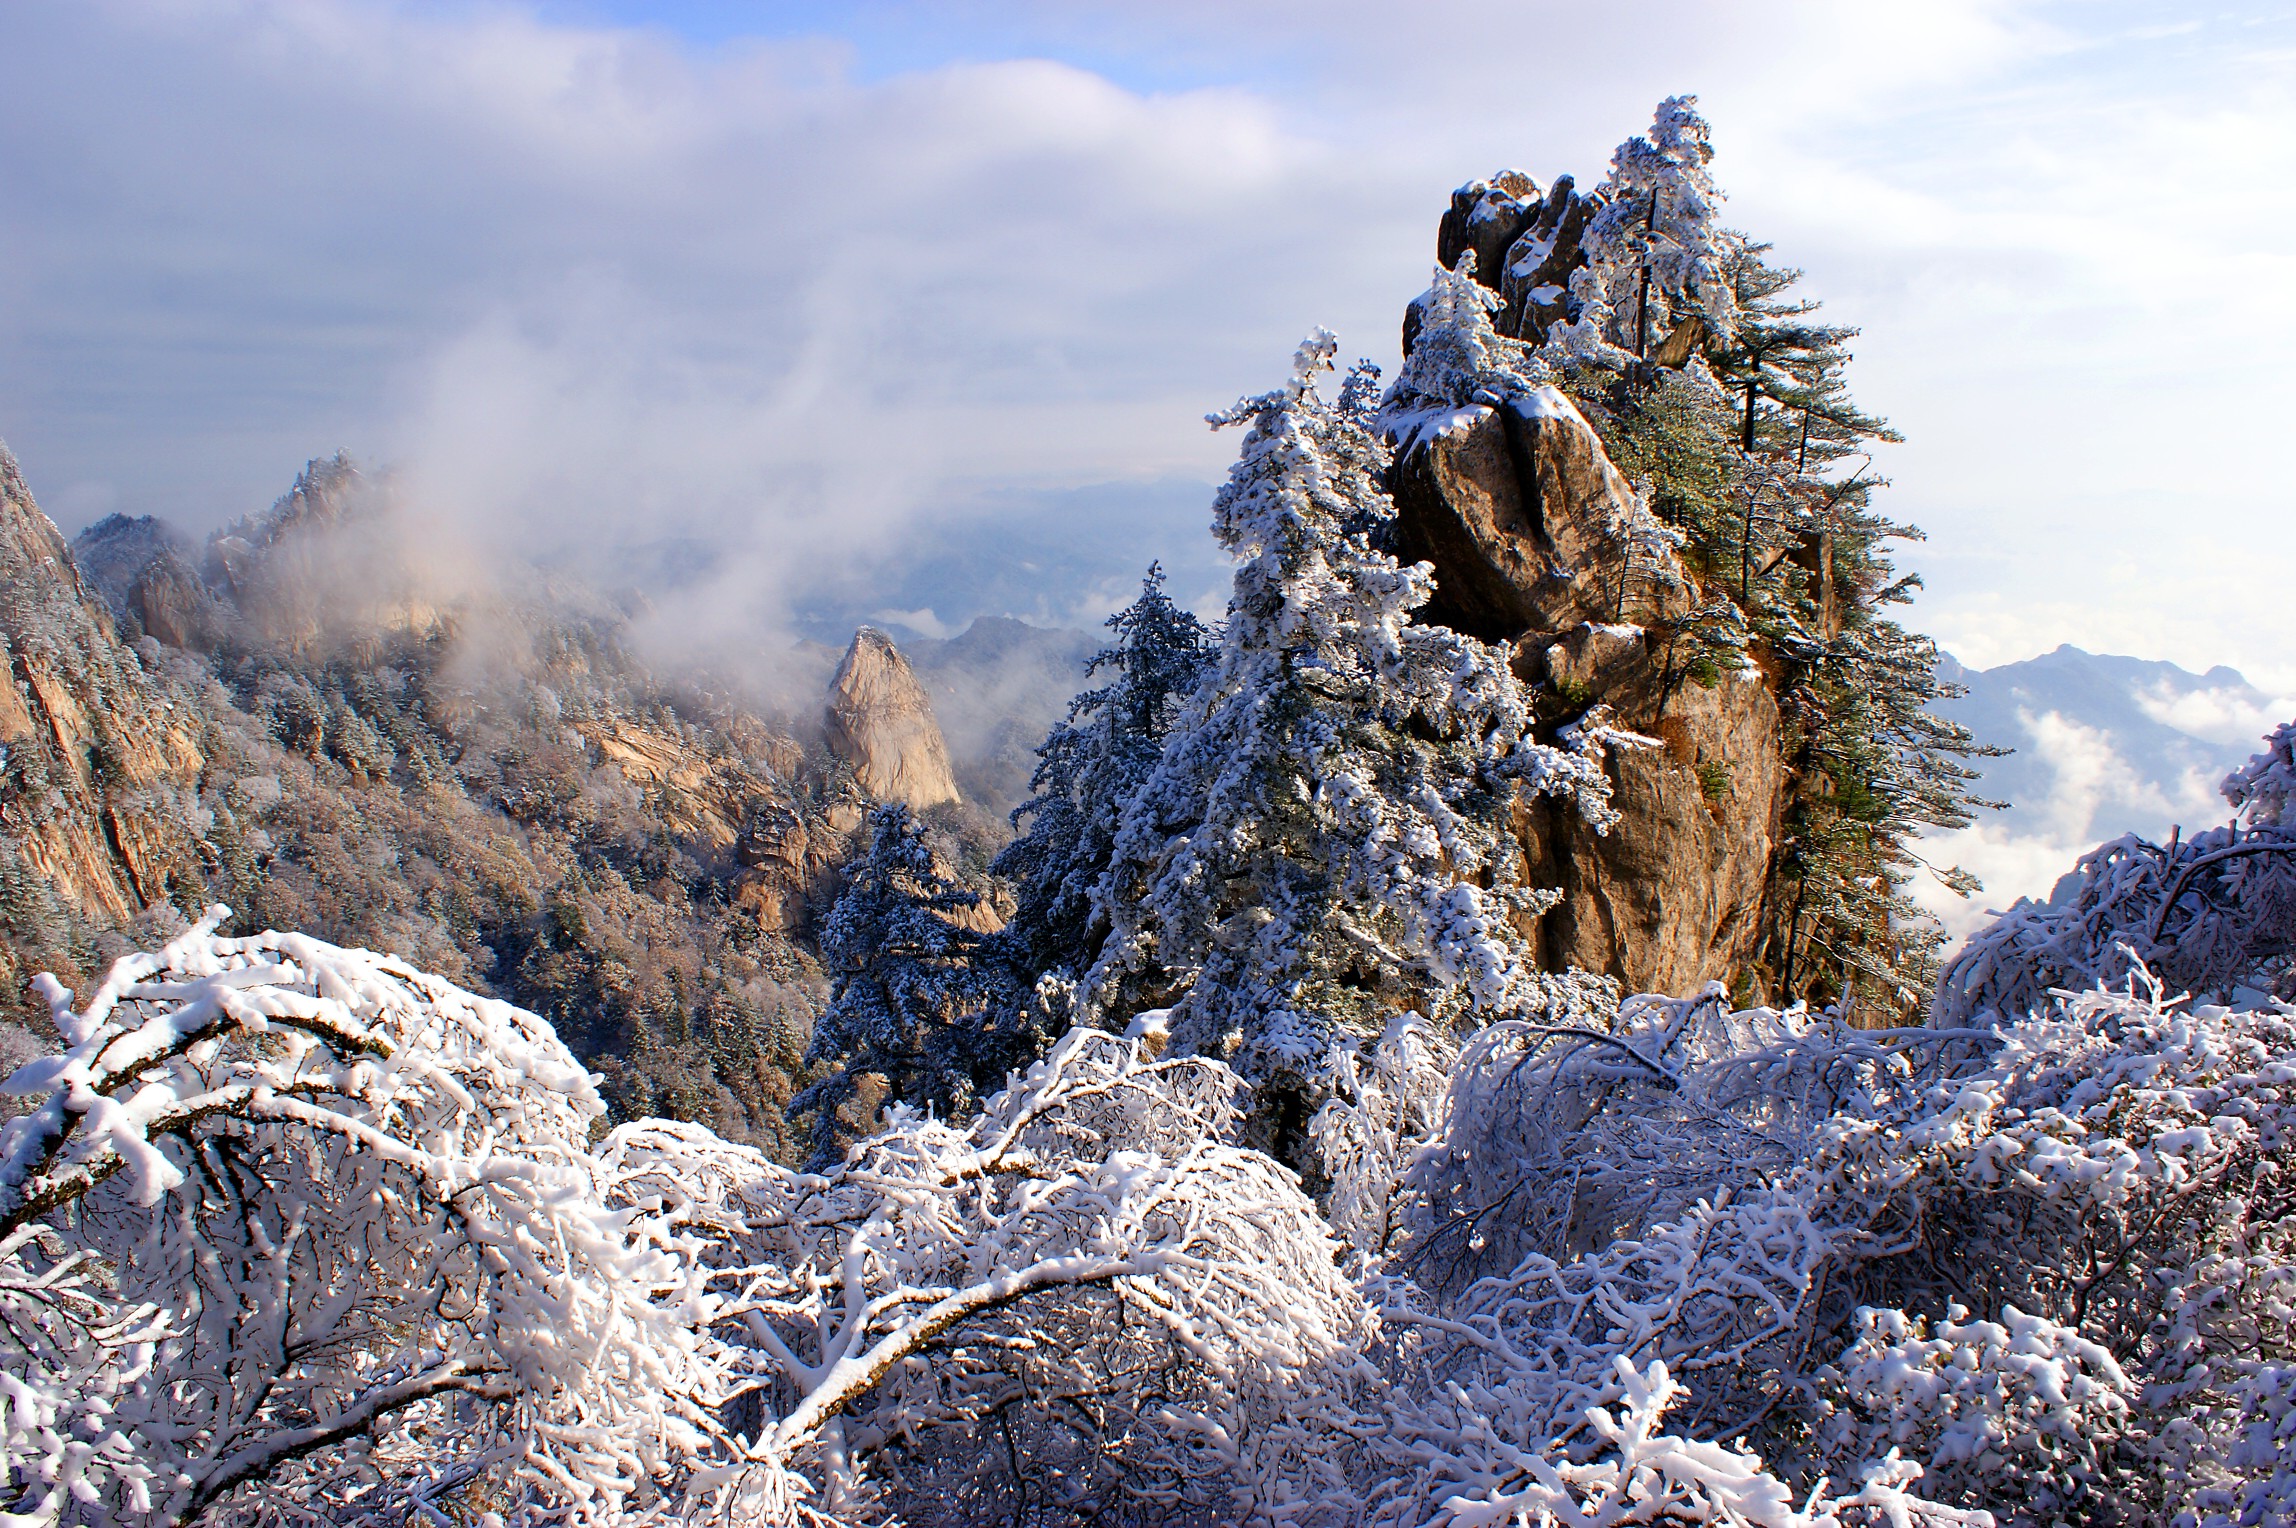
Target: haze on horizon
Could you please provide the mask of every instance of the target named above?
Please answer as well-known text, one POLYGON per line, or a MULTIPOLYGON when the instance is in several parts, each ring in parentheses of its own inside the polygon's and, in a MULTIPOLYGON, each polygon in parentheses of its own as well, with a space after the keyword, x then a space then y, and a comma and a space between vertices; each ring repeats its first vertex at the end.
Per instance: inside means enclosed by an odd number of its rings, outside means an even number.
MULTIPOLYGON (((2271 460, 2287 398, 2280 357, 2296 334, 2290 110, 2296 24, 2266 5, 2215 7, 2163 25, 2157 8, 2111 3, 1656 5, 1357 4, 965 5, 319 0, 23 0, 0 13, 0 430, 67 531, 115 510, 207 528, 270 502, 306 458, 338 448, 395 464, 469 555, 631 545, 672 548, 698 571, 690 618, 726 638, 777 632, 824 583, 856 591, 920 540, 1023 567, 1047 519, 1102 517, 1130 554, 1204 555, 1203 507, 1233 448, 1201 415, 1271 381, 1313 324, 1392 368, 1400 307, 1422 285, 1448 188, 1503 166, 1592 177, 1664 94, 1695 91, 1714 126, 1730 221, 1772 242, 1839 322, 1861 325, 1857 391, 1909 437, 1885 456, 1891 512, 1930 533, 1900 558, 1929 579, 1912 621, 1974 667, 2074 644, 2206 667, 2228 662, 2277 695, 2296 692, 2279 558, 2291 493, 2271 460)), ((1060 582, 1021 615, 1083 623, 1124 596, 1120 579, 1060 582)), ((921 628, 978 612, 911 610, 921 628)))

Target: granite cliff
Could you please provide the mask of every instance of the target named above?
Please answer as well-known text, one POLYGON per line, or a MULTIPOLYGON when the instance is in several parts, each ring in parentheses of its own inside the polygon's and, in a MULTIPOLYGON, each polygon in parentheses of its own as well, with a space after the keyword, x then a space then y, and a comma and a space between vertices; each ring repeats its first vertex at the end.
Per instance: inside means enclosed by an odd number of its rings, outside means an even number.
POLYGON ((1645 739, 1610 749, 1607 764, 1622 820, 1605 835, 1554 805, 1525 805, 1517 825, 1531 880, 1566 893, 1537 931, 1541 965, 1607 973, 1633 991, 1687 992, 1717 980, 1744 998, 1829 1000, 1856 987, 1876 1013, 1913 1009, 1939 933, 1905 895, 1916 832, 1967 821, 1970 737, 1924 707, 1951 694, 1932 647, 1880 613, 1918 582, 1895 575, 1882 545, 1909 532, 1870 512, 1866 443, 1896 437, 1849 401, 1841 380, 1846 331, 1807 318, 1814 305, 1778 299, 1795 275, 1766 265, 1762 247, 1702 227, 1670 239, 1664 225, 1697 197, 1695 154, 1683 179, 1582 194, 1566 176, 1546 191, 1513 170, 1460 188, 1439 223, 1437 284, 1405 311, 1406 378, 1423 335, 1475 306, 1467 399, 1413 395, 1382 415, 1394 450, 1395 552, 1434 566, 1437 592, 1423 617, 1513 648, 1516 673, 1538 686, 1556 730, 1595 722, 1645 739), (1601 236, 1603 270, 1590 270, 1589 242, 1601 236))
POLYGON ((809 931, 836 895, 872 800, 888 795, 952 813, 937 827, 952 865, 982 864, 994 837, 963 812, 930 704, 889 640, 858 638, 829 714, 778 719, 726 689, 657 675, 628 648, 628 611, 592 591, 532 572, 439 582, 414 560, 394 491, 340 457, 314 462, 278 504, 196 543, 159 520, 110 517, 68 545, 0 454, 0 633, 12 678, 0 694, 0 979, 17 1014, 40 1023, 23 978, 41 968, 80 983, 137 936, 166 933, 212 900, 233 906, 236 925, 293 927, 405 957, 543 1012, 600 1071, 621 1110, 693 1118, 775 1148, 824 986, 809 931))

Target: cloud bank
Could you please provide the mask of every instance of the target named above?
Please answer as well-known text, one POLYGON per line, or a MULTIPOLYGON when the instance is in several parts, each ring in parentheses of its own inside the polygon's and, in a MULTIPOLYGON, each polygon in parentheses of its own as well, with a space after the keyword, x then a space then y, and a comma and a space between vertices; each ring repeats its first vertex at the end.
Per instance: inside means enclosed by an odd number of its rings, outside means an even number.
POLYGON ((1095 486, 1216 481, 1233 445, 1204 431, 1201 413, 1270 383, 1305 328, 1330 323, 1351 349, 1391 361, 1401 302, 1421 283, 1445 189, 1503 164, 1592 176, 1662 94, 1698 90, 1716 124, 1734 220, 1775 240, 1842 320, 1864 324, 1861 392, 1913 437, 1889 457, 1895 511, 1930 527, 1923 621, 1980 664, 2071 641, 2274 673, 2295 630, 2272 559, 2289 492, 2266 460, 2282 405, 2277 355, 2296 334, 2296 211, 2258 189, 2288 182, 2291 28, 2263 6, 2166 28, 2143 6, 1960 1, 1912 7, 1428 3, 759 7, 286 0, 21 0, 1 11, 0 429, 67 527, 115 508, 207 526, 269 501, 304 458, 336 448, 399 464, 444 538, 478 558, 508 551, 675 572, 679 636, 716 643, 784 629, 830 590, 855 609, 969 614, 901 598, 902 558, 974 531, 1027 559, 1045 505, 1095 486))

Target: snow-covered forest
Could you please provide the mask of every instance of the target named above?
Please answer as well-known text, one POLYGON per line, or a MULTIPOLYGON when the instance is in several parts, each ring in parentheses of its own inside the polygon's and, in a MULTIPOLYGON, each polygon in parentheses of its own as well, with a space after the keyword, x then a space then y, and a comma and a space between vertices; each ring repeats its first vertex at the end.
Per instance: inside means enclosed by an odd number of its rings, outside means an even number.
POLYGON ((221 906, 76 990, 40 979, 55 1045, 14 1072, 0 1145, 0 1405, 14 1524, 532 1525, 839 1524, 1739 1525, 2260 1524, 2296 1520, 2296 987, 2296 721, 2226 782, 2223 827, 2098 847, 2048 906, 2019 905, 1951 954, 1906 894, 1921 831, 1969 822, 1972 737, 1934 717, 1936 650, 1889 615, 1907 594, 1863 450, 1890 430, 1849 396, 1845 342, 1759 242, 1726 226, 1705 121, 1677 97, 1587 191, 1510 172, 1460 190, 1391 384, 1311 334, 1276 387, 1210 416, 1239 443, 1211 528, 1236 568, 1225 618, 1200 622, 1149 577, 1039 761, 1012 838, 977 876, 910 804, 877 805, 815 942, 831 988, 789 1116, 810 1133, 762 1144, 615 1105, 546 1018, 408 963, 292 931, 230 933, 221 906), (1537 464, 1521 505, 1453 519, 1481 443, 1537 464), (1548 561, 1467 577, 1461 549, 1495 525, 1548 561), (1666 829, 1644 914, 1621 883, 1638 835, 1666 829), (1634 992, 1643 971, 1705 976, 1634 992))

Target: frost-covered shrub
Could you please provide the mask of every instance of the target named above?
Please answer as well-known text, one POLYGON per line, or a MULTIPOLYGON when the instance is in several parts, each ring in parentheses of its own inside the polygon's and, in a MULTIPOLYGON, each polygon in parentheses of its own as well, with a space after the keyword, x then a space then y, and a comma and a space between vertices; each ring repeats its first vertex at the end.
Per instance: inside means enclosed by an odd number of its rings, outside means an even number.
POLYGON ((128 956, 79 1009, 51 982, 52 1014, 68 1050, 18 1069, 7 1090, 44 1101, 0 1132, 0 1321, 8 1329, 6 1458, 31 1521, 179 1522, 229 1498, 235 1521, 302 1521, 311 1501, 417 1504, 484 1471, 520 1491, 567 1500, 569 1481, 602 1503, 642 1490, 661 1459, 709 1448, 734 1370, 697 1316, 716 1308, 679 1193, 617 1203, 616 1168, 589 1148, 602 1109, 586 1075, 539 1019, 391 961, 292 935, 216 938, 220 908, 157 954, 128 956))
POLYGON ((2288 1176, 2296 1113, 2296 1012, 2278 1005, 2189 1007, 2145 982, 2054 1001, 2045 1012, 2005 1029, 1860 1031, 1809 1013, 1730 1012, 1717 993, 1687 1001, 1633 1000, 1610 1031, 1505 1024, 1471 1038, 1389 1205, 1387 1258, 1366 1273, 1384 1313, 1399 1502, 1437 1503, 1462 1490, 1500 1500, 1531 1454, 1592 1447, 1588 1410, 1619 1398, 1617 1360, 1661 1361, 1687 1389, 1671 1419, 1690 1438, 1753 1440, 1800 1499, 1819 1479, 1858 1480, 1894 1457, 1921 1472, 1909 1491, 1944 1508, 1992 1511, 2003 1520, 2151 1521, 2287 1496, 2291 1459, 2283 1377, 2296 1289, 2296 1206, 2288 1176))
POLYGON ((1842 1409, 1837 1418, 1849 1425, 1830 1437, 1823 1422, 1819 1432, 1831 1448, 1866 1457, 1886 1446, 1926 1459, 1929 1486, 1990 1501, 2010 1492, 2048 1505, 2077 1499, 2103 1484, 2100 1466, 2118 1439, 2134 1387, 2107 1349, 2068 1327, 2005 1304, 2000 1322, 1975 1320, 1957 1303, 1934 1323, 1894 1310, 1860 1310, 1858 1337, 1822 1378, 1842 1409))
POLYGON ((1334 1057, 1334 1092, 1309 1127, 1332 1177, 1321 1202, 1247 1137, 1254 1086, 1220 1059, 1167 1052, 1167 1014, 1143 1014, 1126 1035, 1075 1028, 961 1125, 899 1107, 824 1172, 797 1173, 695 1125, 650 1119, 606 1131, 594 1085, 541 1020, 386 959, 291 935, 218 938, 213 916, 155 954, 129 956, 83 1004, 48 986, 65 1052, 22 1065, 7 1086, 31 1106, 0 1129, 0 1455, 26 1521, 150 1525, 213 1510, 252 1524, 335 1520, 630 1524, 1284 1523, 1397 1527, 1559 1521, 1828 1528, 1997 1523, 2261 1523, 2295 1500, 2296 1007, 2190 1004, 2145 981, 2071 996, 1999 1028, 1859 1030, 1826 1013, 1731 1010, 1721 991, 1504 1021, 1462 1038, 1408 1013, 1334 1057))
POLYGON ((9 1090, 42 1101, 0 1132, 0 1455, 24 1522, 176 1523, 212 1506, 235 1522, 386 1521, 661 1524, 882 1522, 907 1469, 950 1495, 922 1499, 942 1521, 977 1522, 985 1429, 1021 1427, 1034 1460, 1060 1464, 1061 1398, 1103 1406, 1111 1375, 1156 1373, 1085 1442, 1080 1488, 1105 1494, 1108 1519, 1231 1521, 1260 1503, 1339 1492, 1350 1460, 1323 1423, 1361 1382, 1369 1315, 1315 1209, 1273 1161, 1231 1144, 1242 1086, 1225 1067, 1078 1030, 961 1129, 905 1112, 830 1173, 802 1176, 692 1125, 647 1120, 606 1133, 592 1083, 541 1020, 390 960, 293 935, 217 938, 221 909, 156 954, 129 956, 81 1006, 48 986, 67 1051, 18 1069, 9 1090))

